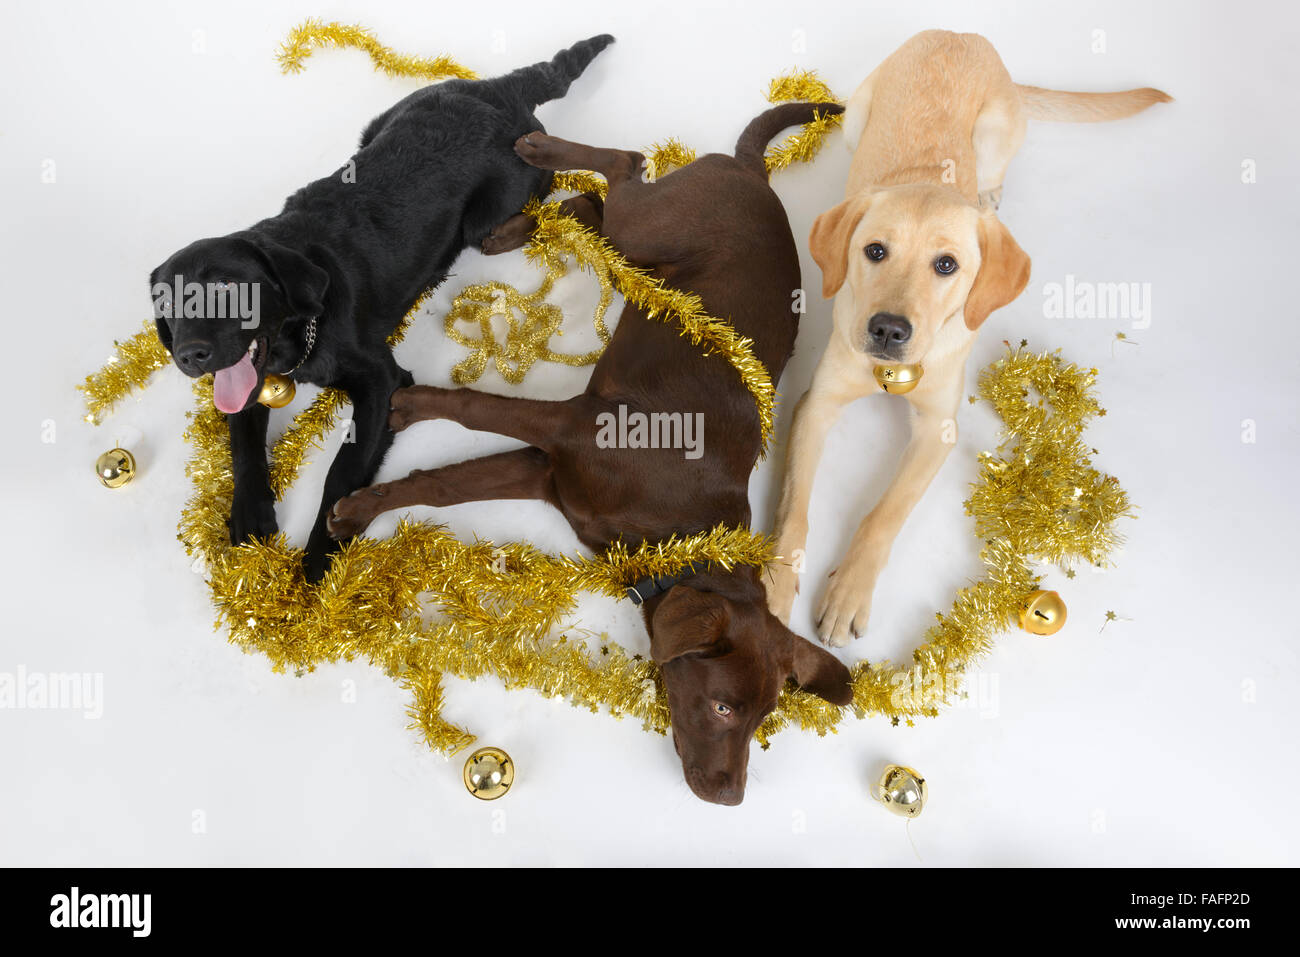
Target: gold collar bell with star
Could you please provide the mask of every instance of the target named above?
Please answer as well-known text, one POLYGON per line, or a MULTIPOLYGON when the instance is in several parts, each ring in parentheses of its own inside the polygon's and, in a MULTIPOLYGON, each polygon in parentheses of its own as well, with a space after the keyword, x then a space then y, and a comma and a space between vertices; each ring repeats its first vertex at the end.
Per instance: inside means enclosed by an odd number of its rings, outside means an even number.
POLYGON ((884 391, 891 394, 905 394, 911 391, 916 387, 923 375, 923 367, 919 364, 878 364, 873 367, 873 375, 877 382, 884 391))
POLYGON ((270 408, 279 409, 289 404, 294 398, 296 389, 294 381, 288 377, 268 372, 264 377, 263 384, 257 401, 261 404, 270 408))

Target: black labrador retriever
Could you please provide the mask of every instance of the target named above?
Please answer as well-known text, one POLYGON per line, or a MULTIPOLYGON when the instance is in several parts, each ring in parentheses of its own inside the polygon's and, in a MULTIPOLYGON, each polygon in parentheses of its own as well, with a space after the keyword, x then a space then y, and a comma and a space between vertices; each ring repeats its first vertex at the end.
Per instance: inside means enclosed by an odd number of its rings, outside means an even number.
POLYGON ((513 150, 517 138, 541 127, 532 110, 539 104, 560 97, 613 37, 604 34, 580 42, 551 59, 487 81, 449 80, 411 94, 370 123, 348 165, 292 194, 281 213, 229 236, 200 240, 182 249, 151 273, 157 333, 179 368, 191 377, 214 374, 214 403, 229 419, 234 485, 229 524, 232 544, 277 531, 266 449, 269 409, 256 401, 268 372, 347 392, 352 402, 354 430, 328 470, 321 507, 306 546, 305 571, 308 581, 319 581, 337 544, 327 533, 326 518, 335 501, 372 481, 393 439, 386 423, 391 393, 414 380, 396 362, 386 341, 421 294, 445 279, 455 259, 467 247, 481 245, 532 198, 547 194, 552 174, 525 163, 513 150))

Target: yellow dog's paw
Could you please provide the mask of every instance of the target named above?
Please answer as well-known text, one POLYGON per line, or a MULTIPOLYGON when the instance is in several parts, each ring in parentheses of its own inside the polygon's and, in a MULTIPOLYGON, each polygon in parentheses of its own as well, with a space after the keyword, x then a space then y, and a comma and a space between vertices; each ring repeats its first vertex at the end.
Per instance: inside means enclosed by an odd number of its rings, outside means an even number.
POLYGON ((789 563, 776 563, 768 567, 764 580, 769 611, 784 624, 788 626, 795 598, 799 591, 798 576, 789 563))
POLYGON ((831 576, 817 615, 818 632, 823 642, 832 647, 842 647, 865 632, 870 615, 872 596, 879 568, 873 562, 859 561, 850 556, 831 576))

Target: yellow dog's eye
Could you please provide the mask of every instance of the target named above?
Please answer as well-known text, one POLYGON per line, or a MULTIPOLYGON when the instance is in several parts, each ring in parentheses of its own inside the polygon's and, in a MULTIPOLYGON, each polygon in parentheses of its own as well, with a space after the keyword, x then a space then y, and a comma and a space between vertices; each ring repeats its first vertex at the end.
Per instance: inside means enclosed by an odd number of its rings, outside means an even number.
POLYGON ((716 714, 722 717, 728 716, 732 714, 732 709, 727 705, 720 702, 715 702, 713 708, 716 714))
POLYGON ((887 252, 884 246, 879 243, 870 243, 865 248, 865 253, 868 259, 874 262, 878 262, 886 258, 887 252))
POLYGON ((953 257, 944 255, 935 260, 934 265, 935 271, 941 275, 948 275, 956 271, 959 266, 953 257))

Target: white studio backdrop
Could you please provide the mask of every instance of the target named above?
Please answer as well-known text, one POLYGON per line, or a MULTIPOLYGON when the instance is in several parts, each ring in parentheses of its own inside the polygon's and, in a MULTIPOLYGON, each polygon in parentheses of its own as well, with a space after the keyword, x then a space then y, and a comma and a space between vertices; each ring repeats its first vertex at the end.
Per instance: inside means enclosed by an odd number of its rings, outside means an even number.
MULTIPOLYGON (((103 713, 0 709, 0 864, 612 864, 1098 865, 1297 864, 1293 737, 1300 714, 1293 593, 1296 576, 1297 328, 1291 261, 1299 210, 1295 173, 1296 11, 1273 4, 730 3, 491 5, 233 2, 28 4, 9 10, 0 53, 0 275, 5 297, 5 535, 0 669, 101 674, 103 713), (1071 624, 1053 639, 1006 633, 956 708, 911 727, 848 720, 833 737, 784 732, 754 756, 745 804, 722 809, 692 797, 668 740, 535 693, 449 679, 446 715, 514 756, 519 778, 506 799, 486 805, 464 792, 459 765, 427 751, 406 727, 404 692, 363 662, 280 676, 215 633, 206 587, 174 536, 184 498, 189 383, 173 368, 96 430, 84 423, 76 384, 148 315, 147 272, 192 239, 231 232, 277 211, 288 193, 340 165, 372 117, 417 86, 376 73, 360 51, 319 51, 299 76, 280 75, 273 54, 290 28, 308 16, 363 24, 400 52, 449 55, 487 75, 508 71, 600 31, 618 38, 563 98, 538 110, 551 132, 578 141, 637 149, 673 135, 702 151, 729 151, 773 75, 814 67, 842 98, 911 33, 935 26, 987 35, 1019 82, 1079 91, 1159 86, 1176 99, 1130 120, 1100 125, 1034 125, 1008 176, 1000 215, 1035 261, 1030 288, 983 327, 968 377, 1020 338, 1099 370, 1105 416, 1088 431, 1098 467, 1119 477, 1139 510, 1115 569, 1046 578, 1068 600, 1071 624), (1136 282, 1149 308, 1141 316, 1053 319, 1044 306, 1048 284, 1136 282), (869 782, 887 762, 914 765, 930 781, 930 805, 910 829, 868 799, 869 782), (121 442, 143 467, 133 484, 109 493, 90 474, 96 455, 121 442)), ((997 419, 982 405, 964 406, 960 444, 905 527, 877 587, 869 631, 841 657, 903 660, 956 590, 981 572, 963 504, 979 451, 997 444, 997 419)), ((808 572, 792 626, 810 636, 812 605, 860 519, 888 483, 907 434, 903 403, 873 396, 851 407, 832 433, 813 499, 808 572)), ((463 351, 443 337, 442 317, 459 288, 489 276, 531 290, 539 274, 516 254, 491 260, 467 251, 398 352, 419 381, 443 385, 463 351)), ((791 406, 807 385, 830 325, 816 266, 803 251, 804 281, 814 294, 781 389, 777 448, 750 483, 757 529, 769 531, 791 406)), ((550 551, 579 548, 562 517, 539 503, 486 503, 408 513, 443 522, 461 538, 527 539, 550 551)), ((837 132, 817 159, 773 178, 801 245, 815 216, 842 198, 849 157, 837 132)), ((514 446, 510 440, 429 422, 398 438, 380 479, 514 446)), ((645 652, 649 642, 630 604, 586 598, 571 623, 645 652)), ((595 283, 574 271, 553 297, 566 311, 565 350, 590 349, 595 283)), ((487 372, 480 389, 556 399, 581 390, 587 370, 538 365, 518 388, 487 372)), ((304 541, 337 435, 278 509, 282 528, 304 541)), ((398 516, 388 515, 369 534, 388 535, 398 516)))

